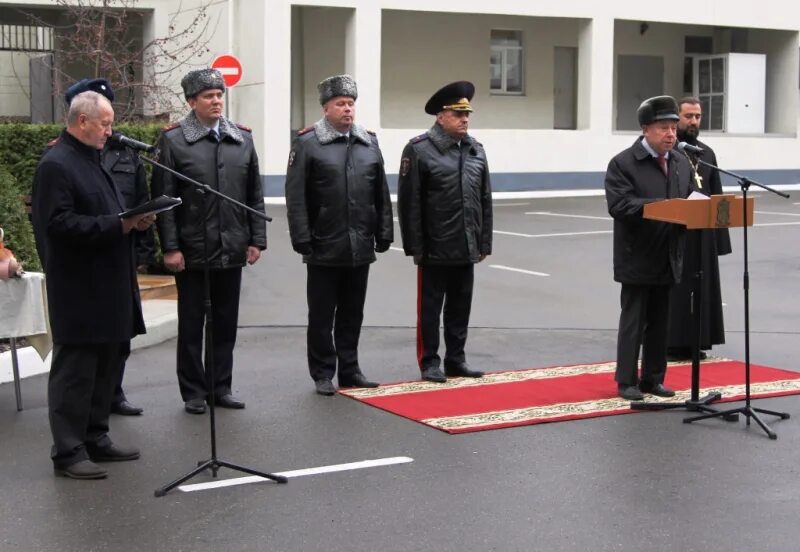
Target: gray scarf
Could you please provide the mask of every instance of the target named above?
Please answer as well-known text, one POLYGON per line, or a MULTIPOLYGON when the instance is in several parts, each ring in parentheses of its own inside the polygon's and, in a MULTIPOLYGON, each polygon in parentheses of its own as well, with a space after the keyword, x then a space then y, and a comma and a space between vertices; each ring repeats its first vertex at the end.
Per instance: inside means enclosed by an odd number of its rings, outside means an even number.
MULTIPOLYGON (((458 143, 459 142, 447 134, 444 130, 437 122, 427 131, 427 134, 436 147, 442 152, 446 151, 458 143)), ((461 140, 462 145, 472 145, 473 140, 469 135, 465 135, 461 140)))

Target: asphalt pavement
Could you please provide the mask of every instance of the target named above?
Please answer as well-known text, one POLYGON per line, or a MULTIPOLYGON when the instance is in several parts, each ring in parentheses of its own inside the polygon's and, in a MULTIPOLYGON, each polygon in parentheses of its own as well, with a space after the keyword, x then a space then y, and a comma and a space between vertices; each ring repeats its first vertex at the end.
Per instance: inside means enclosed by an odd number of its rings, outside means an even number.
MULTIPOLYGON (((141 460, 110 465, 108 480, 83 482, 54 477, 50 460, 45 375, 24 380, 25 410, 17 413, 12 384, 0 384, 0 551, 448 551, 609 551, 662 550, 797 551, 800 529, 796 521, 800 505, 800 396, 760 400, 754 405, 790 413, 791 420, 765 419, 780 436, 773 442, 757 426, 713 420, 683 425, 684 412, 643 413, 456 435, 449 435, 343 397, 316 396, 305 362, 305 269, 289 244, 284 207, 270 205, 269 251, 256 266, 245 270, 233 390, 248 403, 245 411, 217 411, 218 458, 257 470, 292 474, 287 485, 261 482, 186 492, 176 489, 159 499, 153 493, 210 456, 209 417, 185 414, 176 386, 174 340, 135 351, 129 360, 125 386, 131 400, 146 410, 141 418, 112 417, 112 439, 141 447, 141 460), (359 469, 327 468, 355 462, 399 458, 398 463, 359 469), (304 468, 324 468, 304 476, 304 468)), ((496 200, 494 254, 476 268, 475 292, 467 354, 472 366, 491 371, 614 360, 619 290, 611 275, 611 223, 602 197, 496 200)), ((796 245, 800 236, 800 201, 757 193, 755 226, 749 232, 751 362, 800 372, 797 282, 800 266, 796 245)), ((418 378, 415 362, 416 276, 412 261, 394 247, 372 265, 360 351, 360 366, 369 377, 386 383, 418 378)), ((715 356, 744 359, 743 235, 732 230, 733 254, 720 259, 727 343, 713 348, 715 356)), ((247 476, 223 467, 217 480, 247 476)), ((209 474, 200 474, 186 484, 213 482, 209 474)))

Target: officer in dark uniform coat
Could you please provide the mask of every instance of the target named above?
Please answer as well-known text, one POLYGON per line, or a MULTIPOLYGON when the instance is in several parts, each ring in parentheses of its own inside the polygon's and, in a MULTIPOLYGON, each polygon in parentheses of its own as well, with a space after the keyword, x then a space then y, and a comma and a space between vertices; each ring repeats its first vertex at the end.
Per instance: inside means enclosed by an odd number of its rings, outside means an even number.
MULTIPOLYGON (((695 274, 702 269, 701 313, 701 358, 707 356, 702 351, 711 349, 713 345, 725 343, 724 324, 718 256, 729 254, 732 250, 728 228, 694 230, 687 232, 682 279, 671 291, 668 358, 675 360, 690 360, 695 337, 692 326, 691 297, 695 284, 695 274)), ((701 104, 697 98, 682 98, 679 102, 678 140, 702 148, 702 153, 682 152, 688 157, 694 175, 695 190, 706 195, 723 194, 719 171, 697 161, 701 160, 717 167, 717 161, 714 151, 706 144, 698 140, 702 117, 701 104)))
POLYGON ((613 263, 615 280, 621 283, 621 310, 618 335, 616 379, 620 397, 630 400, 641 400, 644 392, 666 397, 674 396, 674 392, 663 385, 666 368, 667 329, 670 287, 681 277, 685 236, 685 228, 679 225, 643 219, 644 204, 666 199, 687 197, 691 191, 691 169, 685 156, 674 150, 679 107, 671 96, 658 96, 644 101, 638 109, 638 117, 643 133, 632 146, 615 156, 609 163, 605 178, 605 190, 609 213, 614 219, 613 263), (637 374, 640 345, 642 349, 641 377, 637 374))
POLYGON ((108 435, 108 420, 112 397, 123 355, 123 345, 134 336, 145 332, 130 241, 130 230, 144 231, 156 217, 150 216, 123 220, 117 215, 124 210, 123 201, 110 175, 101 162, 100 151, 111 132, 113 109, 106 98, 92 90, 76 96, 69 109, 67 129, 62 132, 60 139, 41 159, 34 178, 32 198, 32 214, 39 252, 45 268, 49 312, 54 348, 48 386, 48 409, 54 442, 52 456, 56 474, 79 479, 105 478, 107 472, 92 462, 130 460, 140 457, 138 449, 114 445, 108 435))
POLYGON ((386 252, 393 239, 393 215, 383 159, 376 136, 354 122, 357 93, 356 82, 348 75, 337 75, 323 80, 318 86, 324 117, 311 127, 301 130, 292 145, 288 163, 286 185, 287 214, 293 249, 302 255, 307 267, 307 298, 308 306, 307 351, 309 370, 318 394, 329 396, 335 394, 332 379, 338 368, 338 382, 341 387, 375 387, 379 384, 365 378, 358 363, 358 349, 370 264, 376 260, 375 252, 386 252))
MULTIPOLYGON (((232 394, 233 350, 236 342, 242 266, 256 263, 267 246, 265 221, 211 194, 203 194, 201 190, 157 167, 153 171, 151 188, 154 198, 163 194, 183 199, 182 205, 159 216, 158 229, 166 267, 175 272, 178 297, 177 375, 185 410, 193 414, 203 414, 209 393, 214 393, 216 407, 243 409, 246 404, 232 394), (213 323, 215 382, 208 388, 203 362, 204 298, 204 265, 207 261, 210 271, 210 289, 213 323), (204 236, 207 241, 208 257, 204 253, 204 236)), ((166 166, 256 210, 264 212, 264 202, 257 156, 250 129, 234 123, 223 116, 225 84, 219 70, 202 69, 189 72, 180 82, 192 111, 178 123, 164 130, 158 141, 159 161, 166 166)))
POLYGON ((417 359, 423 381, 445 382, 447 377, 481 377, 483 372, 471 369, 467 363, 464 350, 473 294, 474 265, 492 253, 492 203, 489 167, 483 146, 467 133, 474 87, 472 83, 460 81, 444 86, 430 98, 425 107, 426 113, 436 116, 436 123, 424 134, 411 139, 402 152, 398 190, 398 208, 404 251, 418 266, 418 294, 417 359), (440 370, 441 359, 438 353, 440 319, 444 305, 445 373, 440 370))

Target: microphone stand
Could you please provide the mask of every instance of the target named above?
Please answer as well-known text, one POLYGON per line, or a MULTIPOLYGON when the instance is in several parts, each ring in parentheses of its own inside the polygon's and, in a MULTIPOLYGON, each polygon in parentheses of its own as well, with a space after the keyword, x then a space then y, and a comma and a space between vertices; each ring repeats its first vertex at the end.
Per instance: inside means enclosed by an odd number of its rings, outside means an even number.
POLYGON ((742 407, 686 418, 682 422, 687 423, 717 417, 722 417, 727 419, 740 413, 746 417, 746 425, 749 426, 751 418, 764 430, 770 439, 777 439, 777 434, 757 415, 760 413, 778 417, 782 419, 788 419, 790 414, 751 407, 750 370, 749 314, 749 290, 747 212, 747 192, 752 184, 784 198, 789 198, 789 195, 735 173, 721 169, 709 163, 698 159, 699 163, 736 178, 741 188, 743 196, 743 240, 744 262, 743 282, 744 296, 745 352, 745 405, 742 407))
MULTIPOLYGON (((217 457, 215 414, 215 396, 213 389, 215 370, 213 348, 213 325, 212 304, 210 294, 210 276, 208 262, 208 248, 207 237, 204 230, 203 239, 204 262, 203 266, 204 284, 205 336, 205 354, 204 365, 209 393, 209 398, 211 457, 207 460, 199 462, 196 468, 168 484, 158 489, 154 493, 156 497, 161 497, 174 488, 205 470, 210 469, 212 473, 212 477, 216 478, 218 470, 223 467, 257 476, 280 483, 287 483, 287 478, 279 475, 262 472, 221 460, 217 457)), ((225 201, 231 202, 251 214, 269 222, 271 218, 264 213, 256 210, 174 170, 158 162, 143 155, 138 155, 141 159, 172 174, 180 179, 193 185, 197 188, 197 192, 203 194, 204 200, 204 212, 208 194, 212 194, 225 201)))

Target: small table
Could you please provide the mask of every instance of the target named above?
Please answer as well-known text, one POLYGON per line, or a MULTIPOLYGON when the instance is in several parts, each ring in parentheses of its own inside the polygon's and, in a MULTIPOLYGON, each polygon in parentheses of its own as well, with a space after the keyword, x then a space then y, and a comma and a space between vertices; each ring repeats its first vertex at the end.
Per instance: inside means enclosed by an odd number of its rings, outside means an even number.
POLYGON ((0 280, 0 337, 10 339, 12 364, 17 408, 18 412, 22 410, 22 404, 18 360, 16 346, 18 337, 26 337, 42 358, 43 361, 52 348, 47 307, 47 302, 44 273, 25 273, 18 279, 0 280))

